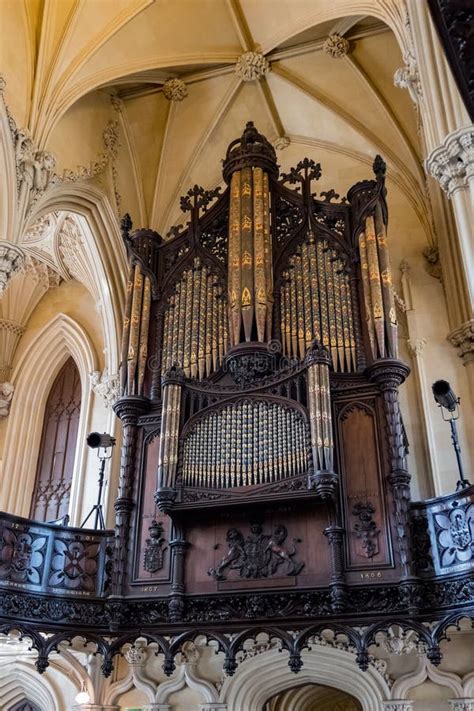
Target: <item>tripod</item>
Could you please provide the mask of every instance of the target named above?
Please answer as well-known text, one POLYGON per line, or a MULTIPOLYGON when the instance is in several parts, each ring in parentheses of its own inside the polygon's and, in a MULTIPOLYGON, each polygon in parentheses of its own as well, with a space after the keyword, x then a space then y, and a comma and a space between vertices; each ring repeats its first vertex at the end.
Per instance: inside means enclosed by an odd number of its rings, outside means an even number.
POLYGON ((100 456, 100 449, 97 453, 101 463, 100 464, 98 486, 99 484, 97 503, 93 505, 91 509, 79 528, 84 528, 87 522, 95 512, 94 529, 105 530, 105 522, 103 514, 103 506, 101 501, 104 483, 105 465, 107 460, 111 458, 112 451, 109 456, 105 456, 106 448, 104 454, 100 456))

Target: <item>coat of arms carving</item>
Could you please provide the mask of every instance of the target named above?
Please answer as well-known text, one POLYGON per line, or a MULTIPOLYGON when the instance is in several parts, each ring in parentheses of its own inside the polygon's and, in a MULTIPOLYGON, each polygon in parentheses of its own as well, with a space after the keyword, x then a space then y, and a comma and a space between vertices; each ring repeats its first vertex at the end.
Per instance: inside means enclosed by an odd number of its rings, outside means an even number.
POLYGON ((154 520, 148 529, 150 537, 146 540, 146 544, 144 552, 144 569, 150 573, 155 573, 163 567, 165 547, 166 539, 162 536, 163 532, 163 524, 154 520))
POLYGON ((300 539, 294 539, 293 546, 289 547, 285 544, 288 534, 286 527, 281 524, 275 526, 272 534, 262 532, 263 528, 261 522, 252 522, 250 526, 250 534, 245 538, 241 531, 235 528, 230 528, 227 532, 226 538, 229 548, 227 553, 216 567, 209 569, 208 574, 220 582, 226 580, 225 570, 237 570, 239 577, 253 579, 273 576, 278 572, 283 572, 289 576, 297 576, 306 564, 293 560, 296 553, 296 543, 300 543, 300 539))

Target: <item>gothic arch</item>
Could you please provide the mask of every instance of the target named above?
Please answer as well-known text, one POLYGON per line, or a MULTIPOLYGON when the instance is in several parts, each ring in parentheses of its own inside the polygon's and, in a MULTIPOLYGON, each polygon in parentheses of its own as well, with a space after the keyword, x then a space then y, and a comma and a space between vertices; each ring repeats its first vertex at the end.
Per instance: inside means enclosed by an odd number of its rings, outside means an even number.
POLYGON ((405 699, 409 698, 409 693, 412 688, 418 686, 428 679, 437 685, 449 688, 452 694, 453 698, 462 698, 464 694, 463 690, 463 686, 459 676, 453 673, 441 671, 435 667, 424 656, 419 659, 418 667, 413 671, 404 675, 397 679, 392 689, 392 698, 397 699, 405 699))
MULTIPOLYGON (((320 648, 315 647, 309 652, 303 653, 304 665, 297 679, 298 684, 320 684, 342 690, 354 697, 360 702, 363 711, 380 711, 381 702, 390 698, 390 691, 385 681, 377 671, 371 667, 363 674, 358 668, 353 654, 325 646, 320 648)), ((242 663, 237 674, 233 677, 226 679, 220 694, 220 701, 235 711, 262 708, 267 700, 276 694, 295 685, 295 675, 289 670, 287 656, 277 650, 271 650, 242 663)))
MULTIPOLYGON (((88 424, 92 397, 89 384, 89 374, 97 368, 97 358, 92 344, 87 334, 81 326, 67 315, 60 313, 45 326, 31 343, 18 362, 12 376, 15 392, 6 432, 7 448, 2 468, 4 476, 0 497, 0 508, 22 516, 28 516, 33 487, 40 442, 44 412, 47 398, 55 378, 65 361, 72 355, 79 371, 83 396, 78 432, 78 442, 84 441, 88 424)), ((70 511, 72 523, 76 523, 82 490, 85 459, 83 448, 77 447, 74 469, 75 474, 72 485, 70 511)))
POLYGON ((120 359, 120 337, 122 326, 122 316, 125 305, 125 276, 128 272, 125 247, 120 235, 117 216, 105 194, 95 186, 85 182, 63 183, 48 190, 36 207, 35 213, 30 216, 29 227, 41 217, 51 212, 71 212, 76 216, 84 239, 87 265, 90 270, 90 278, 85 286, 93 285, 92 296, 99 305, 105 349, 105 366, 110 374, 117 373, 120 359))
POLYGON ((43 711, 60 711, 60 707, 58 703, 58 696, 54 691, 46 677, 33 672, 33 668, 28 664, 17 659, 13 665, 8 657, 5 662, 0 666, 0 708, 7 709, 21 701, 33 700, 43 711))

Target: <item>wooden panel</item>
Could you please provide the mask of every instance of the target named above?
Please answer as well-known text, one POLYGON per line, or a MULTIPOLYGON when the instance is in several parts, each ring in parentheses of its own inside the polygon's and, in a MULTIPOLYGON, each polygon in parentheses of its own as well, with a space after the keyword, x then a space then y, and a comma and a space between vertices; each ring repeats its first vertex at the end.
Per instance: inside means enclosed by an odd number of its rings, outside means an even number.
POLYGON ((388 525, 383 494, 382 465, 376 423, 375 400, 351 403, 342 407, 338 413, 339 447, 339 464, 342 476, 342 494, 347 533, 346 544, 349 567, 358 568, 378 567, 391 564, 388 525))
POLYGON ((329 581, 329 545, 323 531, 328 524, 325 508, 299 508, 297 512, 289 507, 281 507, 263 516, 240 512, 218 514, 214 520, 205 523, 201 521, 189 522, 186 537, 190 544, 186 559, 185 578, 187 592, 215 592, 269 588, 296 588, 327 585, 329 581), (253 540, 258 540, 260 535, 269 538, 275 535, 275 530, 282 525, 286 528, 286 537, 281 545, 290 553, 291 563, 275 558, 275 565, 265 566, 265 541, 250 551, 249 564, 242 569, 230 565, 223 568, 221 581, 208 574, 210 569, 218 570, 220 563, 229 552, 228 531, 236 528, 242 536, 244 548, 249 551, 253 540), (261 561, 263 573, 258 573, 253 566, 261 561), (251 528, 253 521, 261 523, 261 531, 251 528), (294 570, 293 563, 298 571, 295 577, 294 570))
MULTIPOLYGON (((170 551, 169 546, 171 527, 171 522, 169 518, 158 511, 155 505, 154 496, 157 484, 157 466, 158 452, 160 437, 156 435, 147 439, 142 473, 140 511, 136 524, 137 530, 137 539, 135 563, 135 581, 142 583, 152 581, 168 581, 170 572, 170 551), (153 548, 153 538, 150 534, 150 526, 153 526, 153 520, 162 525, 163 533, 155 538, 165 539, 158 543, 154 551, 162 551, 156 558, 155 564, 145 564, 145 553, 153 548), (145 568, 157 568, 151 571, 145 568)), ((151 533, 155 533, 152 527, 151 533)))
POLYGON ((70 493, 76 450, 81 403, 81 384, 78 370, 73 359, 69 358, 59 373, 51 389, 46 406, 35 485, 31 508, 31 518, 41 521, 51 521, 66 515, 68 511, 70 493))

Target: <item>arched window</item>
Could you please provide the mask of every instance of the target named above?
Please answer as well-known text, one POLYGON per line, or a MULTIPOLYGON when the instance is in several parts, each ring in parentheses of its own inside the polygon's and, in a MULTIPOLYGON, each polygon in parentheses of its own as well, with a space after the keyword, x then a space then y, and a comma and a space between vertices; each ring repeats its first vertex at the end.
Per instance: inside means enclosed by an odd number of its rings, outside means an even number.
POLYGON ((74 463, 81 403, 81 383, 77 366, 71 356, 61 369, 52 386, 46 405, 36 477, 31 509, 31 518, 41 521, 49 521, 57 519, 67 514, 68 510, 74 463))

